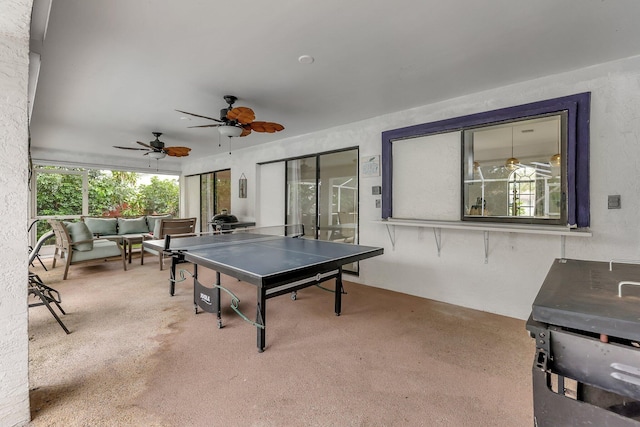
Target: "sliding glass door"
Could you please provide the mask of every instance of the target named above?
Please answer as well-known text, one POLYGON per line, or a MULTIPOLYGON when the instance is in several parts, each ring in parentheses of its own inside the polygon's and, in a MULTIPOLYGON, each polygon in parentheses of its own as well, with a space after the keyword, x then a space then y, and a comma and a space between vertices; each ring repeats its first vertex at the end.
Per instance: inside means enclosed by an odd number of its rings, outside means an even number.
POLYGON ((228 169, 200 175, 200 225, 201 231, 209 231, 209 223, 213 217, 224 209, 231 213, 231 171, 228 169))
POLYGON ((303 224, 306 238, 317 238, 317 177, 316 156, 286 161, 286 183, 287 187, 286 210, 286 224, 292 225, 297 224, 303 224))
POLYGON ((320 231, 317 238, 324 240, 338 241, 348 243, 356 243, 358 228, 358 179, 357 150, 346 151, 327 154, 319 156, 319 206, 318 219, 320 231))
MULTIPOLYGON (((286 161, 286 224, 304 224, 305 238, 309 238, 346 243, 358 243, 358 148, 348 150, 326 153, 286 161)), ((357 273, 357 263, 344 270, 357 273)))

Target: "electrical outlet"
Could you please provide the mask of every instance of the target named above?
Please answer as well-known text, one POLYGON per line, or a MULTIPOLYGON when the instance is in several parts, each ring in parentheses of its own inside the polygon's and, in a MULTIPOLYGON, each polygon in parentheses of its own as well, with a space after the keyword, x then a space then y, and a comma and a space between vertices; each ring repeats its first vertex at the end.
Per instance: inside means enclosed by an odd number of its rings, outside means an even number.
POLYGON ((381 193, 381 186, 372 186, 372 195, 380 195, 381 193))

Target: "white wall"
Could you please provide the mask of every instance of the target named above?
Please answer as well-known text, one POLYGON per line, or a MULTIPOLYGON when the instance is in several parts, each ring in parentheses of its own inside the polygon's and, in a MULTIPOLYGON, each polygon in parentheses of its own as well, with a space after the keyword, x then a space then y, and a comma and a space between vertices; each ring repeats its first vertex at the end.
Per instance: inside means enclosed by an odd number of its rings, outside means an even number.
POLYGON ((284 224, 285 220, 285 195, 283 190, 286 176, 284 162, 277 162, 263 165, 257 165, 256 178, 256 190, 255 219, 257 226, 267 226, 284 224))
MULTIPOLYGON (((256 187, 255 171, 247 166, 259 162, 359 145, 361 157, 381 153, 381 131, 584 92, 591 91, 591 224, 592 238, 566 238, 566 257, 571 258, 597 260, 616 258, 640 259, 639 181, 640 156, 640 56, 600 65, 461 97, 344 126, 276 142, 251 149, 189 162, 184 172, 188 174, 231 167, 233 183, 243 171, 249 182, 249 198, 243 200, 242 213, 251 218, 256 210, 255 195, 251 189, 256 187), (608 194, 621 194, 622 210, 607 210, 608 194)), ((532 302, 553 260, 561 255, 560 237, 506 233, 491 233, 489 239, 489 263, 484 263, 484 233, 462 230, 442 230, 442 252, 439 258, 432 230, 428 228, 396 228, 396 248, 393 250, 385 227, 372 221, 380 219, 381 212, 375 205, 376 196, 371 195, 371 185, 381 185, 381 177, 361 177, 360 214, 360 244, 383 246, 386 254, 376 259, 362 262, 360 276, 351 280, 375 286, 523 319, 528 317, 532 302)), ((233 210, 239 201, 234 187, 233 210)), ((450 196, 446 193, 439 196, 444 200, 450 196)), ((428 90, 430 82, 425 82, 424 90, 428 90)))
POLYGON ((201 230, 200 215, 200 177, 198 176, 181 177, 180 212, 180 217, 187 218, 193 217, 197 218, 196 226, 196 230, 208 231, 208 224, 202 224, 203 226, 201 230))
POLYGON ((27 259, 28 190, 27 181, 27 134, 29 43, 29 31, 32 0, 3 0, 0 5, 0 84, 0 160, 3 169, 0 175, 0 224, 0 246, 3 250, 3 255, 0 259, 0 270, 2 278, 0 289, 0 426, 25 425, 29 420, 28 345, 28 320, 26 292, 28 274, 27 259))

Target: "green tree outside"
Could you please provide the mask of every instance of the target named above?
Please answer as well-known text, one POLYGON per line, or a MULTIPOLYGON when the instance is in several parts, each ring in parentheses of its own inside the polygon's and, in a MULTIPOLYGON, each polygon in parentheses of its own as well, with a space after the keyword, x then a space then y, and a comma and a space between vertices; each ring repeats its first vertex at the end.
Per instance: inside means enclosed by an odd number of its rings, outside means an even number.
POLYGON ((132 172, 125 172, 113 171, 109 174, 103 171, 89 170, 89 215, 96 216, 129 216, 138 214, 137 210, 131 207, 132 203, 136 196, 137 190, 137 182, 139 174, 132 172))
MULTIPOLYGON (((162 179, 157 176, 152 176, 148 184, 138 184, 142 175, 133 172, 88 170, 88 215, 93 216, 136 216, 157 213, 170 213, 175 217, 179 217, 179 186, 176 180, 162 179)), ((58 170, 80 170, 51 167, 45 167, 54 173, 37 173, 36 215, 41 216, 59 216, 82 215, 82 175, 55 173, 58 170)), ((50 229, 44 220, 38 224, 38 237, 50 229)))
POLYGON ((138 186, 138 191, 133 199, 136 209, 139 214, 159 214, 170 213, 175 217, 179 216, 179 187, 177 183, 173 181, 159 179, 157 176, 152 176, 150 184, 138 186))
POLYGON ((82 213, 82 193, 77 190, 82 188, 82 176, 78 175, 64 174, 39 174, 37 184, 38 191, 36 199, 37 199, 36 214, 40 216, 61 215, 78 215, 82 213))

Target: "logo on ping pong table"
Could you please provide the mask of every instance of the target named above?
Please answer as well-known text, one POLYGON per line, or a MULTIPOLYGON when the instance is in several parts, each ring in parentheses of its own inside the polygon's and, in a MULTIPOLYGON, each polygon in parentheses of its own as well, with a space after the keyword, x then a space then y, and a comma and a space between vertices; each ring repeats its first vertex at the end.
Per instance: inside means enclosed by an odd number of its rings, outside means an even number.
POLYGON ((211 296, 201 292, 200 295, 200 300, 209 305, 213 304, 211 302, 211 296))

